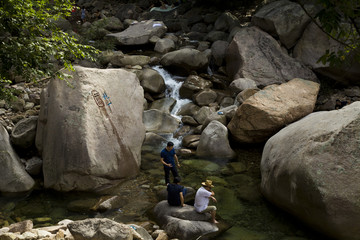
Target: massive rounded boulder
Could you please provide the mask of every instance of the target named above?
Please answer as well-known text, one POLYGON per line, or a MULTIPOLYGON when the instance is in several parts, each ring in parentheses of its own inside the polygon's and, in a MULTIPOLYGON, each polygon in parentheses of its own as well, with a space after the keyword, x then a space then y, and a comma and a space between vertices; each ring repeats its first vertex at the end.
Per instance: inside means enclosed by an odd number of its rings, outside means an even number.
POLYGON ((121 69, 108 69, 104 70, 75 67, 76 71, 72 73, 73 78, 69 80, 69 87, 64 80, 56 79, 52 80, 42 94, 41 99, 41 105, 36 138, 36 145, 42 156, 43 164, 44 184, 46 188, 51 188, 62 191, 78 190, 87 191, 94 191, 102 187, 110 185, 118 180, 138 174, 141 158, 141 146, 146 133, 142 122, 143 104, 143 90, 135 74, 121 69))
POLYGON ((339 110, 316 112, 286 127, 268 140, 264 148, 261 163, 261 172, 262 176, 261 189, 265 197, 273 203, 296 216, 317 230, 321 231, 335 239, 359 240, 360 232, 359 224, 360 220, 360 207, 359 203, 360 195, 360 150, 359 146, 360 132, 360 102, 356 102, 339 110))
POLYGON ((299 61, 292 58, 286 53, 284 53, 277 41, 267 33, 256 27, 247 27, 238 31, 229 45, 226 56, 226 67, 228 75, 233 79, 242 78, 248 78, 254 80, 259 88, 272 84, 278 84, 283 83, 295 78, 300 78, 310 80, 317 80, 316 76, 312 71, 299 61))
POLYGON ((1 161, 0 174, 1 178, 0 185, 0 193, 22 193, 27 192, 33 188, 35 184, 34 180, 30 176, 25 170, 25 167, 21 163, 19 158, 11 146, 9 139, 9 136, 5 128, 0 124, 0 163, 1 161))
POLYGON ((228 128, 236 141, 246 143, 257 143, 264 142, 270 137, 286 125, 295 121, 313 112, 315 105, 319 88, 319 84, 314 82, 301 79, 294 79, 286 83, 279 85, 272 85, 256 93, 244 101, 242 105, 238 108, 236 113, 228 125, 228 128))

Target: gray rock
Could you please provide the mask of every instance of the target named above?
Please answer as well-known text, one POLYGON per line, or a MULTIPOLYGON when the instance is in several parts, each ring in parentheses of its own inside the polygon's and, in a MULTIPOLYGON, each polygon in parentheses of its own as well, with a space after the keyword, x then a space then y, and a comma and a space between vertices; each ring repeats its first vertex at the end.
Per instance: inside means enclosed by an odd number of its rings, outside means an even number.
MULTIPOLYGON (((287 49, 289 49, 294 46, 296 42, 301 36, 305 28, 311 20, 309 17, 298 3, 287 1, 289 0, 281 0, 279 1, 275 1, 271 3, 266 5, 259 10, 255 14, 252 18, 252 23, 270 34, 279 38, 281 43, 285 45, 287 49)), ((308 7, 307 11, 311 13, 315 10, 308 7)))
POLYGON ((199 124, 203 124, 207 118, 211 113, 215 112, 214 109, 211 108, 207 106, 204 106, 202 107, 195 113, 193 117, 194 117, 194 118, 199 124))
POLYGON ((143 69, 139 75, 139 78, 141 82, 141 86, 143 87, 145 91, 153 94, 157 94, 162 93, 165 91, 166 87, 165 82, 163 78, 156 70, 150 69, 143 69))
POLYGON ((10 225, 9 228, 9 232, 13 232, 14 233, 19 232, 21 234, 25 232, 30 231, 33 229, 33 222, 30 220, 26 220, 24 221, 18 222, 10 225))
POLYGON ((212 103, 214 103, 217 97, 217 93, 214 91, 210 89, 206 89, 199 92, 193 96, 193 100, 197 105, 202 106, 206 106, 212 103))
POLYGON ((204 53, 194 49, 184 48, 186 49, 181 49, 176 51, 170 52, 164 55, 161 59, 161 64, 165 67, 173 71, 178 70, 176 71, 182 72, 182 75, 184 75, 184 71, 188 74, 192 71, 204 71, 207 69, 208 63, 208 59, 206 55, 204 53))
POLYGON ((331 238, 340 239, 358 240, 360 235, 358 224, 360 220, 360 208, 359 204, 360 194, 358 187, 360 183, 360 151, 358 139, 360 132, 360 102, 355 102, 339 110, 327 111, 313 113, 302 119, 284 128, 268 140, 264 148, 261 163, 261 191, 269 201, 291 213, 308 225, 326 234, 331 238))
POLYGON ((232 15, 230 12, 226 12, 224 13, 218 17, 214 25, 214 29, 217 31, 221 31, 230 32, 234 27, 239 26, 240 26, 240 23, 236 16, 232 15))
POLYGON ((243 78, 248 78, 254 80, 257 86, 261 88, 273 84, 278 84, 283 83, 295 78, 300 78, 308 80, 317 81, 316 75, 303 64, 284 53, 278 43, 270 35, 255 27, 248 27, 240 30, 235 36, 233 40, 229 45, 226 57, 226 68, 229 75, 232 79, 243 78))
POLYGON ((230 83, 229 87, 234 94, 237 94, 246 89, 252 89, 257 88, 255 81, 251 80, 253 79, 241 78, 239 78, 234 80, 230 83))
POLYGON ((148 110, 143 112, 143 119, 146 131, 148 132, 163 133, 174 133, 179 126, 180 122, 177 118, 174 117, 167 113, 154 109, 150 110, 148 110))
POLYGON ((122 224, 123 223, 118 223, 109 219, 101 218, 91 218, 93 219, 88 219, 77 221, 72 222, 67 225, 71 233, 75 239, 84 240, 111 240, 115 239, 120 240, 141 239, 141 237, 133 228, 128 225, 122 224))
POLYGON ((1 163, 0 174, 1 178, 0 185, 0 193, 22 193, 27 192, 31 190, 35 184, 34 180, 33 180, 25 170, 23 165, 21 164, 20 160, 13 149, 10 143, 8 133, 4 127, 0 123, 0 159, 1 163))
POLYGON ((182 106, 178 112, 177 113, 178 115, 183 116, 187 115, 192 116, 200 109, 200 107, 191 102, 189 103, 188 103, 182 106))
POLYGON ((179 93, 182 98, 185 98, 192 99, 193 95, 200 91, 205 89, 207 88, 211 88, 213 85, 211 81, 207 80, 204 79, 199 76, 195 75, 191 75, 187 77, 187 78, 180 88, 179 93))
POLYGON ((167 28, 163 22, 151 20, 146 21, 132 24, 125 30, 121 32, 108 34, 106 36, 107 38, 115 40, 117 45, 140 45, 148 43, 150 38, 154 36, 162 37, 166 32, 167 28))
POLYGON ((213 120, 208 125, 204 130, 201 135, 198 147, 197 146, 196 154, 198 157, 202 157, 214 159, 218 159, 225 160, 232 159, 236 157, 236 153, 231 149, 228 138, 228 129, 221 123, 219 121, 213 120))
POLYGON ((227 41, 217 40, 219 41, 216 41, 212 44, 211 49, 212 58, 213 58, 216 65, 217 66, 222 66, 224 61, 227 48, 229 44, 227 41))
POLYGON ((157 41, 154 48, 154 51, 158 52, 162 54, 168 53, 169 52, 175 49, 175 44, 173 40, 171 39, 165 38, 157 41))
POLYGON ((341 50, 342 48, 341 44, 332 39, 331 39, 316 26, 315 23, 310 23, 305 30, 301 38, 295 47, 293 55, 296 59, 302 62, 306 65, 311 67, 314 71, 326 76, 339 82, 345 85, 359 85, 358 79, 360 78, 360 64, 356 61, 348 61, 349 63, 351 62, 350 67, 347 63, 340 67, 331 67, 328 63, 324 65, 323 63, 318 61, 321 56, 326 53, 326 50, 335 51, 341 50))
POLYGON ((177 238, 181 240, 192 240, 207 233, 219 231, 216 225, 209 222, 206 222, 211 218, 210 214, 200 214, 196 212, 193 206, 186 205, 185 207, 173 207, 169 206, 166 200, 160 202, 155 206, 154 211, 155 216, 162 227, 171 238, 177 238))
POLYGON ((143 102, 143 90, 136 75, 121 69, 90 69, 76 66, 71 80, 72 88, 69 88, 63 80, 57 79, 52 80, 42 94, 42 101, 36 137, 36 145, 42 156, 43 162, 44 184, 46 188, 51 188, 61 191, 79 190, 88 191, 93 191, 105 185, 115 184, 123 178, 136 175, 139 169, 141 158, 141 145, 145 136, 145 129, 142 122, 143 102))
POLYGON ((40 174, 41 172, 42 174, 42 164, 43 162, 41 158, 37 157, 33 157, 29 159, 25 162, 25 168, 26 172, 28 172, 31 176, 35 176, 40 174))
POLYGON ((30 116, 32 117, 22 119, 15 125, 13 130, 11 134, 11 142, 16 146, 25 149, 30 147, 34 145, 35 141, 36 132, 38 117, 36 116, 30 116))
POLYGON ((150 109, 156 109, 166 113, 168 113, 170 114, 176 103, 176 100, 173 98, 164 98, 157 100, 153 102, 152 103, 150 109))

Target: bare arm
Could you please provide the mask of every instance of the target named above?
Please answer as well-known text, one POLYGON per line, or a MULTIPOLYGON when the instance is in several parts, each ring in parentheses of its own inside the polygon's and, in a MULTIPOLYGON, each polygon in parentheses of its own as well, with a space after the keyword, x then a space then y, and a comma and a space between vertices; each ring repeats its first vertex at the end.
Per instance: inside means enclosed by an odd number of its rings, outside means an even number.
POLYGON ((180 167, 180 164, 178 158, 176 154, 174 154, 174 158, 177 166, 180 167))
POLYGON ((169 164, 165 162, 163 158, 160 158, 161 163, 166 166, 171 167, 173 166, 169 163, 169 164))
POLYGON ((180 194, 180 196, 181 206, 184 207, 184 199, 183 192, 178 193, 180 194))

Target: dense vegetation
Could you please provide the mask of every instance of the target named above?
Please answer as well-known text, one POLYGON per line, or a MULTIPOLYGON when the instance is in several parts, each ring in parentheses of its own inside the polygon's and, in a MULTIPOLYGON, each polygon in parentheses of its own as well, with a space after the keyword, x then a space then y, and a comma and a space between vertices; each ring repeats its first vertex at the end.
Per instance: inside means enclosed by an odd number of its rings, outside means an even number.
POLYGON ((69 16, 74 5, 72 0, 55 0, 51 1, 45 0, 2 0, 0 3, 0 82, 0 97, 9 90, 3 87, 7 83, 14 82, 16 78, 20 78, 26 81, 36 81, 44 78, 57 76, 64 77, 59 70, 64 67, 71 70, 72 68, 72 61, 76 58, 92 58, 92 54, 97 52, 94 48, 84 45, 78 43, 77 39, 59 29, 56 25, 56 21, 69 16))

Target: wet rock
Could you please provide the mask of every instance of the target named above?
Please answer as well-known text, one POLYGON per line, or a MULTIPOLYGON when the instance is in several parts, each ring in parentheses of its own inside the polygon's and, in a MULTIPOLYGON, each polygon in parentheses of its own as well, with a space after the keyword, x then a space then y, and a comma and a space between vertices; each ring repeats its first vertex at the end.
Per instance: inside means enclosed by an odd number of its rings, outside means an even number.
MULTIPOLYGON (((191 75, 187 77, 187 78, 180 88, 179 93, 182 98, 185 98, 192 99, 193 95, 202 90, 207 89, 205 88, 210 88, 213 86, 212 82, 203 78, 199 76, 193 75, 191 75)), ((190 114, 185 114, 188 115, 190 114)))
POLYGON ((180 121, 176 118, 168 114, 155 109, 151 109, 153 110, 148 110, 143 112, 143 121, 147 132, 164 133, 171 133, 175 132, 179 125, 180 121))
POLYGON ((143 69, 139 75, 139 78, 141 86, 145 89, 143 90, 152 94, 157 94, 162 93, 164 92, 166 87, 165 84, 163 77, 155 70, 151 69, 143 69))
POLYGON ((156 109, 161 111, 162 112, 168 113, 170 114, 176 103, 176 100, 174 98, 168 97, 170 98, 164 98, 157 100, 153 102, 152 103, 150 109, 156 109))

